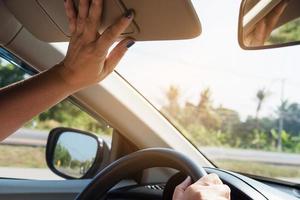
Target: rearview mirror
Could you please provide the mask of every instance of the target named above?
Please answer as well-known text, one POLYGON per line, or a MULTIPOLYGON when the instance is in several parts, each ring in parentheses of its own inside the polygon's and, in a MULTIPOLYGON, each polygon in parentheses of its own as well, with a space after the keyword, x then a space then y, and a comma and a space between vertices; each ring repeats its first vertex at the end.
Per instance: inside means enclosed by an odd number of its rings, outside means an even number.
POLYGON ((102 140, 97 138, 95 135, 85 132, 77 130, 66 128, 56 128, 50 132, 48 139, 46 151, 46 158, 48 166, 54 173, 64 178, 70 179, 91 178, 100 169, 103 158, 103 154, 104 146, 106 146, 102 140))
POLYGON ((242 48, 248 50, 274 48, 295 45, 300 43, 300 0, 243 0, 240 11, 239 24, 239 43, 242 48))

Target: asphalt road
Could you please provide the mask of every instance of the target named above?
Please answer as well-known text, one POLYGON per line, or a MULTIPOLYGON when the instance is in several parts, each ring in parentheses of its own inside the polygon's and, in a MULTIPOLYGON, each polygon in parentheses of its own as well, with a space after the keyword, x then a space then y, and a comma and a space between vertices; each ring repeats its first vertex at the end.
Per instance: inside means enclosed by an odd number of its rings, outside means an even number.
MULTIPOLYGON (((209 148, 205 147, 200 150, 209 158, 213 160, 226 160, 245 161, 249 161, 262 163, 266 163, 278 165, 300 166, 300 154, 294 154, 271 152, 260 151, 252 150, 232 149, 216 148, 209 148)), ((10 137, 1 143, 6 145, 39 146, 45 146, 47 141, 48 136, 48 132, 42 131, 37 131, 25 129, 21 129, 15 133, 10 137)), ((0 177, 9 177, 34 179, 47 180, 57 180, 61 179, 61 178, 52 173, 49 169, 21 168, 0 167, 0 177)), ((105 137, 104 140, 110 144, 111 142, 111 137, 105 137)), ((300 179, 289 179, 289 181, 300 182, 300 179)))
POLYGON ((0 167, 0 177, 3 178, 15 178, 24 179, 43 180, 62 180, 64 179, 56 175, 51 171, 48 169, 30 168, 23 168, 5 167, 0 167))
MULTIPOLYGON (((47 140, 49 133, 48 131, 39 131, 27 129, 21 129, 19 130, 13 134, 8 138, 1 142, 3 144, 19 145, 26 146, 42 146, 42 147, 46 146, 47 140)), ((101 137, 110 147, 111 142, 111 138, 108 136, 101 136, 101 137)))
POLYGON ((236 149, 216 148, 201 148, 201 152, 202 152, 209 158, 213 160, 227 160, 250 161, 255 162, 272 164, 279 165, 300 166, 300 154, 281 153, 277 152, 272 152, 253 150, 236 149))
MULTIPOLYGON (((275 152, 271 152, 252 150, 219 148, 215 147, 211 148, 204 147, 206 148, 200 148, 203 153, 209 158, 213 160, 231 160, 246 161, 250 161, 262 163, 266 163, 282 165, 300 166, 300 154, 281 153, 275 152)), ((25 129, 21 129, 15 133, 10 137, 2 142, 4 144, 18 145, 41 146, 45 146, 47 141, 48 136, 48 132, 42 131, 37 131, 25 129)), ((103 136, 103 138, 109 145, 111 142, 111 138, 103 136)))
POLYGON ((25 129, 20 129, 2 142, 0 143, 4 144, 21 145, 27 146, 25 145, 32 146, 46 146, 47 139, 49 134, 48 131, 40 131, 25 129))

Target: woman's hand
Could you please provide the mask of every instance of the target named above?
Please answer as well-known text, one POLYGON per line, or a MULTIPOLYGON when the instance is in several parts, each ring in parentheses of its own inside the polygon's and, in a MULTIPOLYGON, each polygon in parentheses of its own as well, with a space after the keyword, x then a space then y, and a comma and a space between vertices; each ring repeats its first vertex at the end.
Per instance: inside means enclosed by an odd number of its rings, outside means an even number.
POLYGON ((4 139, 41 112, 51 107, 75 92, 83 88, 96 83, 104 79, 108 74, 112 72, 129 47, 135 43, 132 39, 124 39, 108 54, 109 49, 112 45, 133 20, 133 12, 128 12, 109 28, 100 36, 97 30, 101 22, 102 4, 104 0, 80 0, 78 13, 75 12, 72 0, 65 0, 65 5, 66 11, 69 21, 71 35, 71 39, 66 57, 61 63, 46 71, 24 81, 0 89, 0 121, 4 122, 0 127, 0 140, 4 139))
POLYGON ((210 174, 206 176, 205 176, 195 183, 191 185, 191 180, 189 176, 186 180, 176 187, 173 197, 173 200, 230 200, 230 189, 226 184, 225 186, 216 174, 210 174))
POLYGON ((133 11, 129 10, 116 23, 111 26, 101 35, 98 33, 98 29, 101 23, 102 10, 103 6, 103 0, 80 0, 78 13, 75 12, 74 5, 72 0, 65 0, 65 8, 69 23, 69 27, 71 35, 71 38, 67 54, 61 64, 56 67, 63 81, 74 90, 78 90, 88 86, 99 82, 112 72, 123 56, 126 52, 128 48, 134 44, 134 40, 128 38, 123 40, 109 53, 109 49, 118 38, 126 29, 132 21, 134 16, 133 11))
POLYGON ((263 46, 266 41, 267 41, 282 15, 288 4, 288 0, 284 0, 284 1, 277 5, 272 11, 272 12, 256 24, 254 30, 248 34, 244 36, 244 42, 245 46, 252 47, 263 46))

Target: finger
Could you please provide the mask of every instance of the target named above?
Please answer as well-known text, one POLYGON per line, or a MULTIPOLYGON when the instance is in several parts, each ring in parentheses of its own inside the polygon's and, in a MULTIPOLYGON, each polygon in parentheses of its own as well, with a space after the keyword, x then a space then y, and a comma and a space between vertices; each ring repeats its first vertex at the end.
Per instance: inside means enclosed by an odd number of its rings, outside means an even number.
POLYGON ((188 176, 183 182, 176 187, 177 190, 185 191, 188 186, 190 186, 192 182, 191 183, 191 178, 188 176))
POLYGON ((223 189, 225 194, 225 197, 229 200, 231 199, 231 190, 229 186, 227 185, 223 185, 223 189))
POLYGON ((268 36, 272 32, 274 28, 277 24, 279 20, 282 15, 288 4, 288 1, 284 1, 282 2, 274 8, 274 9, 267 17, 268 23, 267 21, 267 26, 268 36))
POLYGON ((79 7, 77 23, 77 30, 76 30, 79 34, 83 32, 84 28, 84 27, 88 13, 89 7, 89 0, 79 0, 79 7))
POLYGON ((260 20, 262 21, 258 23, 256 28, 254 32, 254 36, 252 42, 253 45, 256 46, 260 46, 264 44, 268 37, 267 33, 267 29, 266 20, 260 20))
POLYGON ((171 199, 176 200, 181 200, 185 198, 183 198, 185 190, 191 185, 192 181, 190 177, 188 176, 182 183, 177 186, 176 187, 173 194, 173 198, 171 199))
POLYGON ((97 29, 101 22, 101 18, 103 9, 103 0, 92 0, 92 1, 89 12, 89 16, 90 22, 92 26, 91 27, 92 29, 97 30, 97 29))
POLYGON ((75 32, 76 28, 76 13, 74 7, 73 1, 71 0, 65 0, 64 3, 65 9, 69 24, 69 30, 71 34, 71 35, 75 32))
POLYGON ((78 17, 82 19, 86 19, 87 15, 88 15, 89 7, 89 0, 80 0, 79 3, 79 8, 78 17))
POLYGON ((203 177, 198 181, 194 184, 197 185, 197 184, 206 186, 213 185, 222 185, 223 183, 218 176, 219 175, 214 174, 210 174, 208 175, 203 177))
POLYGON ((252 46, 252 41, 254 32, 253 31, 249 33, 250 34, 244 35, 244 44, 247 46, 252 46))
POLYGON ((126 29, 129 26, 133 19, 133 15, 134 15, 132 10, 128 10, 125 15, 118 20, 118 22, 117 22, 106 30, 104 32, 100 38, 98 39, 97 44, 98 48, 104 50, 109 49, 112 45, 117 39, 126 29))
POLYGON ((127 38, 120 42, 110 53, 106 60, 104 68, 105 73, 103 74, 107 75, 113 71, 114 69, 118 64, 129 48, 135 43, 134 40, 127 38))

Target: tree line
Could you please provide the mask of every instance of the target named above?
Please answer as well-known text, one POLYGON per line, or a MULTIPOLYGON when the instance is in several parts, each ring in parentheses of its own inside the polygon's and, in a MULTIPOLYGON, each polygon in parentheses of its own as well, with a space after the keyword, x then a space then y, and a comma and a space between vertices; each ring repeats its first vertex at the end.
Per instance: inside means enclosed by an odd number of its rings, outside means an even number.
POLYGON ((200 94, 198 103, 193 103, 186 101, 183 106, 179 104, 180 95, 180 91, 178 87, 174 86, 170 86, 165 95, 168 103, 161 109, 165 116, 170 119, 179 130, 187 137, 198 146, 221 146, 233 148, 247 148, 272 151, 280 151, 298 153, 300 152, 300 104, 294 102, 290 103, 287 100, 282 102, 274 112, 275 117, 260 117, 261 110, 268 96, 267 90, 263 89, 258 90, 256 94, 257 106, 254 112, 254 116, 248 116, 245 122, 241 120, 238 112, 232 109, 221 106, 213 107, 212 91, 208 88, 204 89, 200 94), (279 127, 280 120, 282 120, 284 125, 281 130, 279 127))

